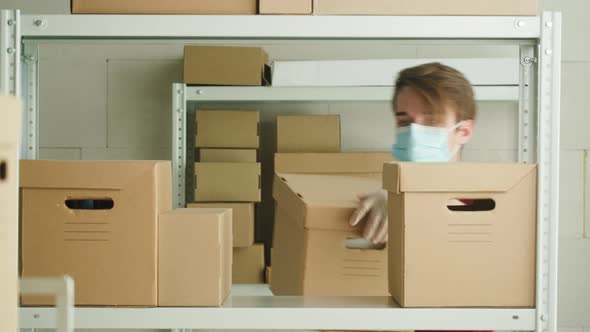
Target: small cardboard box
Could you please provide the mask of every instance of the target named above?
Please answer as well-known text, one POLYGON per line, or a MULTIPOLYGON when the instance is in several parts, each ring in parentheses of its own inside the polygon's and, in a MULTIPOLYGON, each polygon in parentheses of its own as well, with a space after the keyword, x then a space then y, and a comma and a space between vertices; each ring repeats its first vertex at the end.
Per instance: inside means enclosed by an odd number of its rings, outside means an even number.
POLYGON ((188 204, 187 207, 192 208, 227 208, 232 210, 232 219, 233 247, 249 247, 254 244, 255 234, 254 235, 255 227, 255 203, 197 203, 195 204, 188 204))
POLYGON ((537 187, 537 170, 536 165, 499 163, 392 163, 384 166, 383 185, 389 192, 389 286, 391 294, 403 307, 535 307, 535 266, 537 187))
POLYGON ((264 274, 265 267, 264 250, 264 244, 254 244, 253 246, 245 248, 233 248, 233 284, 261 284, 265 283, 264 274))
POLYGON ((221 15, 239 15, 256 14, 257 5, 256 0, 123 0, 72 0, 71 5, 71 10, 73 14, 191 14, 196 15, 200 14, 221 15))
MULTIPOLYGON (((20 164, 21 210, 21 271, 23 277, 54 277, 69 274, 76 282, 75 305, 114 306, 157 306, 157 227, 159 214, 172 209, 171 161, 51 161, 23 160, 20 164)), ((53 299, 44 297, 22 297, 23 305, 52 305, 53 299)))
POLYGON ((179 209, 164 213, 160 215, 158 240, 159 246, 159 275, 158 298, 159 306, 178 307, 221 306, 231 291, 232 249, 232 209, 198 208, 200 209, 179 209))
POLYGON ((0 331, 17 331, 18 277, 18 156, 20 136, 22 105, 17 99, 12 97, 0 96, 0 219, 0 261, 2 265, 0 269, 0 311, 2 315, 0 322, 0 331))
POLYGON ((282 153, 315 152, 340 152, 340 115, 296 115, 294 116, 277 116, 276 120, 277 130, 277 152, 282 153))
POLYGON ((196 137, 195 146, 199 148, 228 148, 251 149, 258 149, 260 142, 260 116, 258 111, 228 110, 200 110, 196 112, 196 137))
POLYGON ((312 0, 259 0, 259 14, 287 14, 294 15, 298 14, 303 15, 307 14, 308 15, 312 13, 312 0))
POLYGON ((411 1, 403 0, 365 0, 361 1, 353 0, 313 0, 313 8, 314 14, 323 15, 387 15, 414 16, 437 15, 462 16, 468 15, 477 16, 533 16, 537 15, 538 9, 538 0, 497 0, 493 1, 483 0, 447 0, 443 1, 435 0, 415 0, 411 1))
POLYGON ((387 250, 382 248, 367 248, 356 245, 365 241, 361 239, 364 223, 353 228, 349 224, 349 218, 358 205, 357 195, 379 189, 382 165, 392 160, 391 155, 386 153, 336 153, 332 154, 275 154, 276 175, 273 187, 273 196, 277 202, 272 255, 272 272, 271 289, 275 295, 336 296, 387 296, 387 250))
POLYGON ((270 67, 267 65, 268 61, 268 56, 262 48, 254 47, 203 46, 185 46, 184 53, 184 83, 191 85, 209 85, 232 86, 257 86, 270 85, 271 79, 270 67))
POLYGON ((195 163, 195 198, 196 202, 261 202, 261 167, 260 163, 195 163))
POLYGON ((257 149, 200 149, 199 152, 199 162, 234 162, 249 163, 253 163, 257 162, 257 149))

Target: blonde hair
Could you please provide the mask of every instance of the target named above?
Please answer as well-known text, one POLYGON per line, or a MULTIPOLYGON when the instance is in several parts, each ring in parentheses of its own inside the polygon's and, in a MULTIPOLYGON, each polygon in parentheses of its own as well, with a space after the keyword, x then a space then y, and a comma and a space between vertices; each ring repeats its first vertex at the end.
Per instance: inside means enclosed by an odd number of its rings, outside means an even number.
POLYGON ((428 111, 426 115, 427 121, 434 123, 441 123, 446 116, 448 107, 453 110, 458 121, 469 120, 474 120, 476 115, 476 104, 473 89, 470 83, 463 74, 455 69, 440 63, 429 63, 405 69, 401 71, 396 81, 395 90, 393 101, 395 110, 397 103, 398 96, 403 88, 409 87, 422 96, 428 107, 428 111))

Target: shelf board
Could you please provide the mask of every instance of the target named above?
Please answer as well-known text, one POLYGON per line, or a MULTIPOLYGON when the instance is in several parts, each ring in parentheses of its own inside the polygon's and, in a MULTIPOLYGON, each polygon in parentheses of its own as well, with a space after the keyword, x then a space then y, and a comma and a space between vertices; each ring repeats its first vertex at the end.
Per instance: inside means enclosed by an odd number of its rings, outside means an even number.
POLYGON ((26 38, 76 38, 80 39, 99 38, 157 39, 162 38, 213 38, 276 39, 511 39, 535 39, 540 37, 540 18, 535 16, 522 17, 506 16, 321 16, 243 15, 226 16, 210 15, 22 15, 22 36, 26 38))
MULTIPOLYGON (((391 101, 393 96, 393 87, 208 87, 188 86, 185 90, 187 101, 210 102, 288 102, 299 102, 312 101, 316 102, 345 101, 391 101)), ((474 86, 476 99, 480 101, 518 101, 518 86, 474 86)))
MULTIPOLYGON (((75 308, 75 327, 82 329, 92 328, 101 329, 168 329, 181 328, 204 329, 249 329, 272 330, 290 329, 295 330, 468 330, 535 330, 535 309, 493 309, 489 308, 471 309, 423 309, 401 308, 389 297, 276 297, 271 295, 267 285, 248 286, 234 286, 231 296, 222 308, 75 308)), ((55 326, 55 310, 51 308, 20 308, 20 328, 51 328, 55 326)))

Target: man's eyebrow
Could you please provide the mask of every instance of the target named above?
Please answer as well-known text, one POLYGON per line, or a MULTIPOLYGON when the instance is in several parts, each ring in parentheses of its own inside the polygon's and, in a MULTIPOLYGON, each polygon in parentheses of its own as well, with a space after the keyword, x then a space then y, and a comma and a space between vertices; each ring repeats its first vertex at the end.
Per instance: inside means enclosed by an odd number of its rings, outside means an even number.
POLYGON ((405 116, 408 114, 405 112, 396 112, 395 115, 398 116, 405 116))

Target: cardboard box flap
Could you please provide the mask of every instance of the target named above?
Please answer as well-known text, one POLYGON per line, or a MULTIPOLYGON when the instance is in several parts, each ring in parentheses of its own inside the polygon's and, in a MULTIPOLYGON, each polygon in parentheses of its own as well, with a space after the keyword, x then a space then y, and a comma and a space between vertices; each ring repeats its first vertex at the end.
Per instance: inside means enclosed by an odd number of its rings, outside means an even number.
POLYGON ((394 160, 390 152, 361 152, 357 153, 275 153, 275 173, 282 173, 313 174, 340 174, 369 173, 378 174, 382 173, 384 164, 394 160))
POLYGON ((273 196, 280 207, 303 227, 309 229, 323 229, 357 231, 362 230, 362 224, 352 229, 348 222, 350 217, 358 205, 357 195, 376 190, 380 187, 380 178, 375 175, 361 175, 357 174, 343 175, 296 174, 277 174, 274 181, 273 196))
POLYGON ((504 192, 508 191, 519 183, 528 175, 536 169, 536 165, 509 163, 477 163, 467 162, 445 163, 421 163, 395 162, 384 165, 383 182, 383 189, 396 193, 407 192, 504 192))
POLYGON ((122 189, 132 179, 136 179, 143 174, 148 174, 155 171, 159 164, 169 164, 171 161, 73 161, 41 160, 20 160, 20 188, 59 188, 102 189, 122 189))

